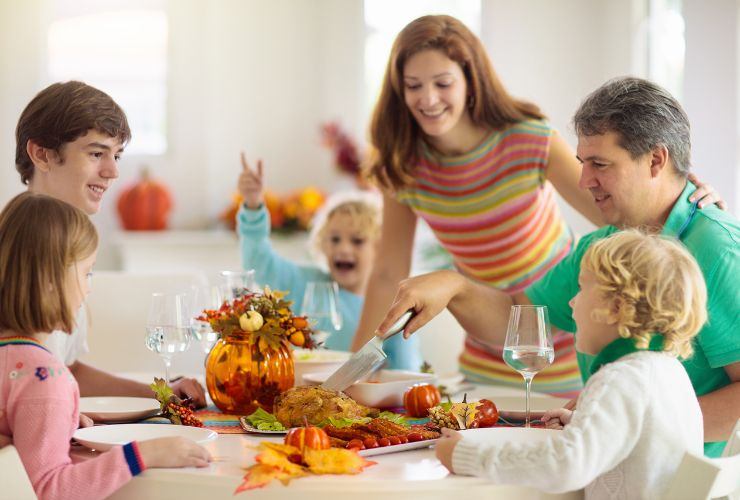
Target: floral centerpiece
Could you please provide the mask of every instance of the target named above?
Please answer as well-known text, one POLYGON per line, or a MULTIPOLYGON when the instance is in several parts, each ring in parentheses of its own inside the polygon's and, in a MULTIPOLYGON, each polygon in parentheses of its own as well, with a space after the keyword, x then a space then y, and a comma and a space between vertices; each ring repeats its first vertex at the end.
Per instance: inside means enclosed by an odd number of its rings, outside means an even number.
POLYGON ((214 332, 220 333, 220 337, 210 353, 206 362, 206 386, 215 405, 225 413, 250 414, 260 407, 268 411, 272 411, 273 400, 277 395, 294 385, 294 369, 291 345, 310 349, 318 347, 306 317, 293 315, 290 301, 284 300, 284 292, 272 291, 267 287, 262 291, 254 292, 248 291, 230 301, 225 301, 218 310, 205 310, 198 319, 209 323, 214 332))

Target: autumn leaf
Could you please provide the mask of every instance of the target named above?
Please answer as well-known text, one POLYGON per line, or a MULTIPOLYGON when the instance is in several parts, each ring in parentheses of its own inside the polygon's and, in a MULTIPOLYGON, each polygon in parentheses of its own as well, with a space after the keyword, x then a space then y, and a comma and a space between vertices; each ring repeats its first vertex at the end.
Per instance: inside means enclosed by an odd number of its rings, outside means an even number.
POLYGON ((278 467, 262 464, 256 464, 247 469, 247 473, 244 477, 242 483, 235 489, 234 494, 249 490, 263 487, 275 479, 282 481, 285 485, 292 478, 291 474, 285 472, 278 467))
POLYGON ((450 412, 458 423, 460 429, 468 429, 475 419, 478 411, 477 409, 478 405, 478 402, 470 403, 455 403, 451 405, 450 412))
POLYGON ((301 456, 301 450, 292 446, 266 442, 263 442, 260 446, 260 452, 256 458, 257 462, 264 465, 277 467, 289 474, 296 476, 306 475, 302 465, 291 462, 290 458, 293 456, 301 456))
POLYGON ((360 473, 363 469, 377 463, 366 460, 355 452, 351 450, 336 448, 329 448, 331 449, 319 450, 306 449, 304 453, 304 459, 310 471, 316 474, 355 474, 360 473))

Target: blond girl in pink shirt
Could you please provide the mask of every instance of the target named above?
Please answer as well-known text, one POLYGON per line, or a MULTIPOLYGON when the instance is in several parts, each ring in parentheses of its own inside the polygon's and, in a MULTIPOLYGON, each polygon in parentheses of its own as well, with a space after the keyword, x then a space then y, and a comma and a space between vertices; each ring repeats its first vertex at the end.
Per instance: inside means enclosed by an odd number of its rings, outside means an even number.
POLYGON ((75 314, 90 290, 89 278, 96 255, 98 237, 94 226, 83 212, 63 202, 47 196, 26 192, 15 197, 0 214, 0 437, 14 442, 38 498, 69 499, 106 498, 147 467, 207 467, 210 457, 206 450, 192 441, 181 438, 163 438, 118 446, 92 459, 76 463, 70 457, 70 441, 79 421, 79 387, 66 366, 43 347, 44 336, 57 328, 69 333, 73 330, 75 314))

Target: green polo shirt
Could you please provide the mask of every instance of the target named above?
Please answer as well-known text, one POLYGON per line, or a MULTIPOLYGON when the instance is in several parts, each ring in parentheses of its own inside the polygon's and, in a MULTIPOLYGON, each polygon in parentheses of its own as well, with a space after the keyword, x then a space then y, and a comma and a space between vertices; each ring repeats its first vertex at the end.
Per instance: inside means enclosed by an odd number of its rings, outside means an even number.
MULTIPOLYGON (((698 397, 711 392, 731 383, 723 367, 740 360, 740 336, 736 330, 740 322, 740 287, 737 280, 740 275, 740 222, 729 213, 719 209, 714 205, 701 209, 687 200, 696 187, 688 182, 666 221, 662 234, 676 237, 683 243, 697 261, 706 281, 708 293, 708 320, 694 341, 694 355, 683 362, 698 397)), ((552 269, 539 281, 527 289, 525 293, 533 304, 547 305, 551 323, 561 329, 575 333, 576 328, 569 302, 578 292, 578 278, 581 260, 591 243, 619 231, 615 226, 605 226, 581 238, 573 252, 552 269)), ((578 353, 578 361, 584 383, 588 380, 593 356, 578 353)), ((725 443, 705 443, 705 453, 709 456, 719 456, 725 443)))

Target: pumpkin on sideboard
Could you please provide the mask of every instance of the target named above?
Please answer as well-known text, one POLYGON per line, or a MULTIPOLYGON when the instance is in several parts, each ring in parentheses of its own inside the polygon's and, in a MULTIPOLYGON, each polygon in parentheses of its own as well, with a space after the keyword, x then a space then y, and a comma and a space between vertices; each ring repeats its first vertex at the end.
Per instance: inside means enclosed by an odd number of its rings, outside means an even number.
POLYGON ((119 196, 117 205, 118 213, 124 229, 129 230, 163 230, 167 228, 168 216, 172 206, 172 200, 169 190, 165 185, 154 180, 150 176, 148 171, 145 167, 141 172, 140 179, 134 184, 123 190, 119 196))

